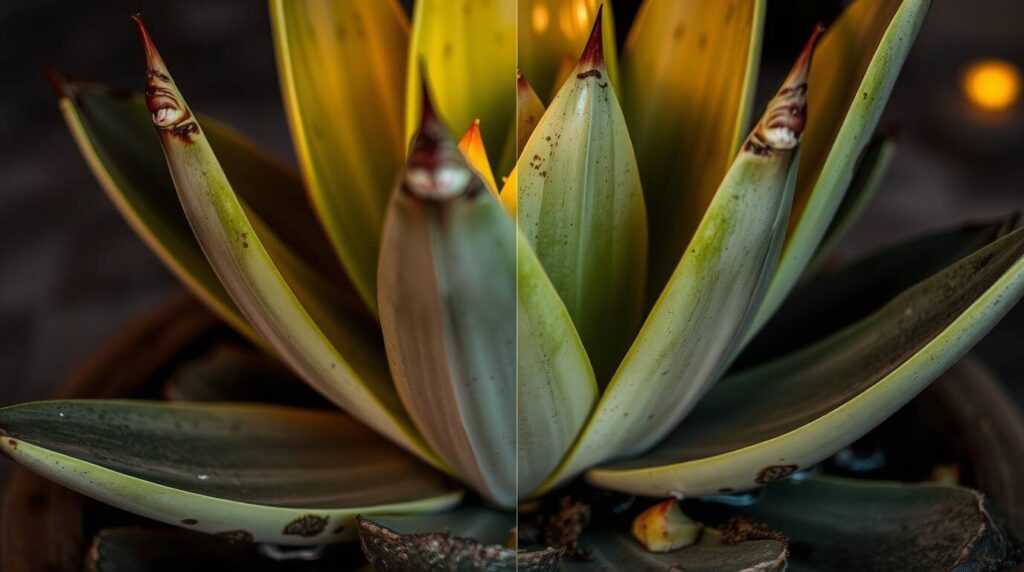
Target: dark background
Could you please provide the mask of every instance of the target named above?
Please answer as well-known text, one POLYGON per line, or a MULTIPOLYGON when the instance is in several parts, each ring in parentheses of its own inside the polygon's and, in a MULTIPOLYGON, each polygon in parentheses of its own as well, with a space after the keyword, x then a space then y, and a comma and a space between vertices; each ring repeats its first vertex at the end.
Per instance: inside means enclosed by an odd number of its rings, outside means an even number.
MULTIPOLYGON (((143 63, 130 13, 142 12, 176 78, 194 106, 233 125, 282 158, 294 163, 280 97, 265 3, 192 1, 156 2, 107 1, 101 3, 9 0, 0 4, 0 214, 0 405, 45 397, 72 366, 130 320, 180 288, 114 211, 85 166, 64 126, 41 70, 47 64, 68 75, 135 89, 142 87, 143 63)), ((839 249, 847 257, 928 229, 1024 210, 1024 124, 1021 107, 996 119, 967 113, 956 84, 963 64, 978 57, 999 57, 1024 65, 1024 42, 1017 27, 1024 21, 1024 3, 1019 0, 936 0, 903 73, 882 124, 899 128, 900 144, 895 165, 868 214, 839 249)), ((840 8, 842 1, 770 1, 762 83, 774 86, 817 19, 829 20, 840 8)), ((1024 403, 1024 305, 1020 306, 976 350, 1024 403)), ((616 2, 622 39, 633 2, 616 2)))

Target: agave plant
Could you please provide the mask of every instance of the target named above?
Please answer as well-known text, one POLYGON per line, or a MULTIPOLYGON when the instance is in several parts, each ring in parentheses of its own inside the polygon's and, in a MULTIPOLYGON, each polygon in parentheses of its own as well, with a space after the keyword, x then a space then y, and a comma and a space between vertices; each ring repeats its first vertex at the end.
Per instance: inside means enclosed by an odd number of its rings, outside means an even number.
MULTIPOLYGON (((733 495, 801 474, 845 447, 900 408, 969 350, 1024 294, 1024 234, 1002 223, 965 228, 877 255, 874 271, 814 272, 875 187, 891 156, 891 142, 871 135, 929 5, 928 0, 856 0, 829 28, 815 31, 758 120, 751 122, 766 1, 646 0, 619 55, 610 7, 583 0, 417 1, 411 20, 394 0, 270 0, 279 72, 302 175, 301 179, 220 123, 192 112, 139 18, 147 68, 145 94, 131 95, 57 77, 61 109, 93 172, 132 226, 191 291, 251 342, 282 362, 345 412, 221 402, 49 401, 0 409, 1 451, 33 471, 101 501, 175 526, 267 545, 320 545, 359 538, 370 562, 384 569, 640 569, 777 569, 786 565, 787 547, 771 535, 705 531, 689 548, 656 555, 630 537, 630 525, 598 517, 579 539, 516 538, 516 516, 579 478, 597 489, 653 497, 738 499, 733 495), (806 317, 827 314, 831 304, 846 313, 828 329, 808 334, 806 317), (797 285, 808 294, 783 303, 797 285), (857 307, 858 293, 876 296, 857 307)), ((926 570, 1011 563, 1016 546, 977 493, 954 486, 874 484, 815 477, 771 485, 763 500, 744 511, 823 555, 844 541, 873 548, 857 555, 859 570, 925 563, 926 570)), ((638 537, 674 524, 667 518, 637 521, 638 537)), ((129 534, 108 534, 104 546, 135 542, 129 534)), ((644 516, 678 514, 672 504, 644 516)))

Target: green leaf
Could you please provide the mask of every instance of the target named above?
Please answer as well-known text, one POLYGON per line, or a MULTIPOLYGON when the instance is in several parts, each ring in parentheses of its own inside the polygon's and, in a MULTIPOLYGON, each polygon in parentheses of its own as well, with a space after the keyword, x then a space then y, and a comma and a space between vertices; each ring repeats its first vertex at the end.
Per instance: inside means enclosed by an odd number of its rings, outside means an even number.
POLYGON ((638 160, 650 222, 651 252, 648 285, 649 299, 653 301, 666 283, 694 233, 747 133, 756 87, 766 0, 735 2, 692 0, 648 0, 643 4, 626 41, 623 53, 623 94, 624 110, 638 160))
POLYGON ((465 481, 490 500, 502 506, 514 506, 516 501, 516 232, 514 224, 492 192, 466 162, 449 133, 428 104, 423 104, 422 126, 411 147, 410 158, 388 209, 382 239, 378 284, 381 322, 392 372, 404 406, 431 447, 465 481))
POLYGON ((357 418, 429 462, 438 463, 409 422, 391 382, 378 330, 347 309, 332 287, 277 240, 275 236, 254 224, 238 199, 200 126, 190 111, 144 27, 138 19, 148 60, 147 101, 179 198, 195 234, 217 276, 252 325, 293 369, 315 388, 357 418))
POLYGON ((767 488, 764 498, 755 505, 736 509, 740 514, 765 523, 787 535, 793 550, 792 571, 865 570, 884 572, 900 572, 908 570, 999 570, 1011 568, 1024 561, 1024 546, 991 511, 989 503, 981 493, 962 487, 931 484, 904 484, 823 477, 780 483, 767 488))
POLYGON ((541 487, 543 491, 598 463, 649 448, 673 429, 723 371, 753 314, 777 260, 789 211, 805 100, 807 72, 814 36, 738 155, 682 259, 601 398, 581 436, 557 472, 541 487))
POLYGON ((1024 294, 1024 228, 986 247, 910 289, 867 318, 806 349, 726 379, 716 385, 695 410, 664 442, 640 457, 591 471, 588 478, 598 486, 639 494, 666 496, 671 492, 694 496, 714 494, 723 489, 743 490, 774 481, 819 462, 866 433, 896 411, 966 353, 1024 294))
POLYGON ((517 379, 518 489, 522 496, 532 491, 555 470, 588 418, 598 396, 598 386, 587 354, 565 307, 526 240, 520 232, 517 255, 517 379))
POLYGON ((799 170, 791 227, 783 254, 767 295, 747 336, 747 341, 761 328, 778 308, 804 273, 827 230, 853 177, 857 160, 868 143, 930 4, 930 0, 858 0, 848 7, 823 37, 811 70, 805 152, 799 170))
POLYGON ((271 0, 270 7, 282 90, 297 153, 311 200, 334 248, 367 306, 375 313, 377 252, 386 203, 405 153, 406 143, 403 133, 403 93, 408 42, 408 22, 402 8, 393 0, 362 1, 358 0, 271 0))
POLYGON ((927 234, 888 248, 883 248, 847 265, 818 274, 795 290, 768 324, 745 351, 735 369, 745 368, 811 345, 868 316, 882 307, 900 293, 1006 234, 1015 224, 1016 216, 988 223, 966 225, 927 234))
POLYGON ((864 152, 858 164, 851 182, 823 238, 805 272, 803 279, 813 276, 825 264, 840 241, 861 217, 875 195, 892 162, 895 151, 895 143, 892 136, 882 136, 874 138, 864 152))
POLYGON ((556 93, 565 79, 559 69, 567 57, 571 65, 584 49, 600 8, 602 14, 604 55, 611 85, 618 91, 619 82, 614 19, 612 11, 612 2, 597 0, 518 0, 518 41, 517 45, 518 67, 531 82, 537 93, 546 95, 556 93))
POLYGON ((354 515, 383 512, 440 510, 456 505, 462 494, 449 490, 437 474, 348 417, 335 413, 257 405, 208 405, 129 401, 92 401, 75 400, 30 403, 0 409, 1 452, 38 474, 102 502, 166 523, 210 533, 282 544, 320 544, 354 538, 354 515))
POLYGON ((477 118, 481 121, 485 147, 492 150, 508 150, 507 156, 495 161, 492 157, 492 168, 499 178, 512 170, 514 147, 509 146, 509 141, 514 141, 516 125, 516 94, 515 90, 516 58, 516 0, 489 0, 466 2, 446 0, 418 0, 414 6, 413 32, 408 59, 410 63, 405 86, 406 102, 405 141, 410 141, 419 125, 422 84, 421 73, 425 73, 438 111, 451 132, 461 132, 477 118))
POLYGON ((565 561, 561 569, 565 572, 613 572, 631 570, 706 572, 731 572, 742 570, 771 572, 786 570, 787 550, 782 543, 772 540, 762 540, 742 542, 734 545, 727 545, 720 542, 716 533, 706 529, 697 543, 683 549, 667 553, 649 552, 630 536, 628 524, 624 523, 617 528, 587 529, 581 541, 581 546, 592 554, 590 561, 565 561))
POLYGON ((647 252, 647 227, 641 188, 630 140, 614 90, 610 89, 606 67, 602 59, 601 21, 599 20, 573 74, 551 104, 526 145, 515 173, 515 187, 507 187, 501 198, 510 212, 516 212, 518 223, 567 308, 594 364, 597 379, 606 384, 634 335, 641 319, 647 252))

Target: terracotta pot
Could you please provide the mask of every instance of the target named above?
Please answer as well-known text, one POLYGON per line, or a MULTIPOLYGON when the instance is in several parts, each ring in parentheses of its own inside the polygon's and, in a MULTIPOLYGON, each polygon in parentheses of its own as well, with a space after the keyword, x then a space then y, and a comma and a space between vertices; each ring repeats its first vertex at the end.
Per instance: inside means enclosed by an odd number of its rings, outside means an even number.
MULTIPOLYGON (((963 481, 987 493, 1019 536, 1024 534, 1024 487, 1019 486, 1024 474, 1024 420, 1016 406, 990 372, 970 356, 960 362, 894 418, 895 425, 918 425, 917 418, 925 410, 943 426, 941 438, 949 441, 964 463, 963 481)), ((164 382, 176 368, 205 354, 225 340, 237 338, 194 299, 181 294, 123 330, 74 371, 53 398, 161 397, 164 382)), ((94 502, 18 467, 11 472, 0 502, 0 570, 7 572, 81 572, 92 538, 108 521, 141 520, 94 502)))

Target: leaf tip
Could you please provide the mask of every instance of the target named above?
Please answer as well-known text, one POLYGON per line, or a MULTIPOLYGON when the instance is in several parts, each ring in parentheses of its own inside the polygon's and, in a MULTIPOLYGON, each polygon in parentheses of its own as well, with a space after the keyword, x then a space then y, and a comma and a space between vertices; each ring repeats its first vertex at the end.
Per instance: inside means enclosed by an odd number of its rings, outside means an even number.
POLYGON ((578 76, 591 70, 596 70, 604 67, 605 63, 604 58, 603 33, 603 3, 598 8, 593 26, 590 35, 578 62, 577 67, 578 71, 581 72, 578 76))
POLYGON ((66 78, 54 68, 48 65, 43 65, 42 72, 48 83, 58 99, 65 99, 71 97, 69 86, 66 78))
MULTIPOLYGON (((425 67, 421 61, 421 110, 419 126, 413 138, 402 178, 401 188, 419 199, 440 201, 468 194, 477 186, 472 183, 478 180, 464 160, 461 152, 447 128, 438 116, 430 92, 425 67)), ((473 122, 463 139, 471 137, 475 129, 479 137, 479 120, 473 122)))

